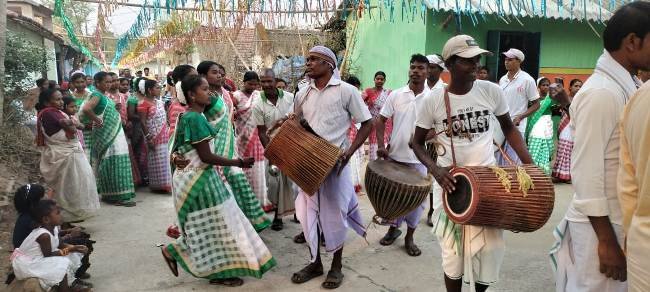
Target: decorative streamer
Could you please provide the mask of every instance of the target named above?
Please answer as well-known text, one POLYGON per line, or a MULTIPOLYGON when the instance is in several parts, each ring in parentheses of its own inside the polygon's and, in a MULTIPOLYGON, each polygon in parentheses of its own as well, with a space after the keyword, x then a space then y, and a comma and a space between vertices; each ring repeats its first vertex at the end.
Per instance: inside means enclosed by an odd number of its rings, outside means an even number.
POLYGON ((68 36, 73 46, 80 50, 81 53, 88 58, 91 63, 100 66, 100 62, 84 44, 80 42, 76 35, 72 21, 68 18, 63 9, 63 0, 55 0, 54 16, 59 17, 68 36))

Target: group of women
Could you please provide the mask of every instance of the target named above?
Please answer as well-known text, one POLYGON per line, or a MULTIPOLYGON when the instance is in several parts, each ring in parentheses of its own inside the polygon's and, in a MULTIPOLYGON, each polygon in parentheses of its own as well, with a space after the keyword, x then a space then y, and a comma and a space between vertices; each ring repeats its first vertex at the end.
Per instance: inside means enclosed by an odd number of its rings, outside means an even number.
POLYGON ((568 108, 572 99, 581 87, 583 82, 578 79, 574 79, 569 83, 568 95, 559 93, 564 90, 562 84, 556 83, 551 84, 549 78, 541 77, 537 82, 539 92, 541 97, 540 108, 530 117, 525 134, 529 150, 534 161, 546 174, 552 176, 556 182, 571 182, 571 176, 570 172, 571 162, 571 153, 573 145, 573 135, 569 126, 570 118, 568 108))
POLYGON ((159 99, 160 89, 155 80, 134 80, 134 96, 128 97, 130 81, 107 72, 100 72, 94 75, 93 90, 87 88, 86 76, 82 73, 73 74, 70 80, 71 90, 65 99, 59 90, 42 90, 39 96, 37 126, 37 144, 43 148, 40 168, 47 184, 52 187, 58 204, 63 207, 65 222, 74 223, 87 219, 99 206, 99 198, 108 203, 121 206, 134 206, 135 186, 147 182, 151 191, 171 192, 171 176, 167 146, 168 136, 166 114, 163 102, 159 99))

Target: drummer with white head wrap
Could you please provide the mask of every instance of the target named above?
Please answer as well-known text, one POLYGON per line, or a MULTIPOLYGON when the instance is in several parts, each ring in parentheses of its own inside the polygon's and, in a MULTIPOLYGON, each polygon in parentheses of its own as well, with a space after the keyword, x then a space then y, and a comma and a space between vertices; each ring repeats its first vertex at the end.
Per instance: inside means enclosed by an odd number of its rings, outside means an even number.
POLYGON ((294 112, 308 123, 315 133, 333 145, 340 146, 345 150, 341 157, 338 165, 326 179, 316 194, 310 196, 301 191, 296 200, 296 212, 311 252, 311 263, 291 277, 294 283, 303 283, 323 274, 323 267, 319 253, 319 228, 325 238, 327 252, 335 252, 331 268, 322 287, 328 289, 334 289, 340 286, 343 279, 342 269, 342 251, 348 228, 351 228, 361 236, 365 236, 365 230, 361 218, 357 199, 347 164, 351 156, 367 138, 372 128, 371 115, 359 92, 355 87, 340 80, 335 53, 323 46, 315 46, 309 52, 306 65, 306 74, 309 79, 309 85, 302 88, 297 94, 294 103, 294 112), (354 141, 348 141, 347 134, 352 118, 362 124, 354 141))

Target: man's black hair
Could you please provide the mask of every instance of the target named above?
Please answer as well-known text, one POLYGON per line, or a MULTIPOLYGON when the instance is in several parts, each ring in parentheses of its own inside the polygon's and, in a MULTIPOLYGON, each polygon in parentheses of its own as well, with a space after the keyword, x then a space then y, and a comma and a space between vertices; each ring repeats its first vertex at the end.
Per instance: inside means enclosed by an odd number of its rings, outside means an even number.
POLYGON ((36 80, 36 86, 38 87, 42 87, 47 81, 48 83, 48 79, 44 78, 40 78, 36 80))
POLYGON ((629 3, 619 8, 609 20, 603 34, 603 39, 604 47, 609 53, 619 49, 624 38, 632 33, 643 40, 650 31, 650 2, 639 1, 635 2, 629 3))
POLYGON ((346 79, 346 83, 347 83, 356 87, 360 87, 361 86, 361 82, 360 81, 356 76, 352 75, 351 75, 346 79))
POLYGON ((429 62, 429 60, 424 55, 420 54, 413 54, 411 57, 410 62, 411 64, 415 62, 428 64, 429 62))

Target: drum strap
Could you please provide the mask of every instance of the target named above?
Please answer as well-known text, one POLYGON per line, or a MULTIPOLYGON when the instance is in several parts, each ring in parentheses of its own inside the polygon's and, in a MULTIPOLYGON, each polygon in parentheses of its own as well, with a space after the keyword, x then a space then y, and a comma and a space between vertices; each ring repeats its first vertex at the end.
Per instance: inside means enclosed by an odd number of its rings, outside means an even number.
POLYGON ((447 135, 449 136, 450 140, 451 147, 452 161, 453 162, 452 167, 456 167, 457 165, 453 140, 453 131, 451 113, 450 100, 448 92, 448 91, 445 87, 444 94, 444 100, 446 109, 447 119, 447 135))
POLYGON ((303 118, 303 106, 304 104, 307 100, 312 89, 311 85, 310 85, 304 96, 303 96, 301 101, 299 104, 295 104, 294 102, 294 112, 298 118, 298 120, 299 120, 303 118))

